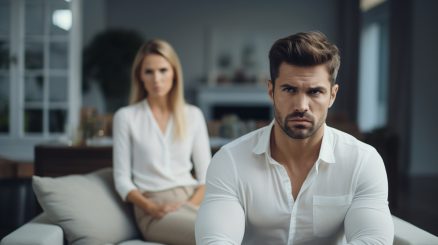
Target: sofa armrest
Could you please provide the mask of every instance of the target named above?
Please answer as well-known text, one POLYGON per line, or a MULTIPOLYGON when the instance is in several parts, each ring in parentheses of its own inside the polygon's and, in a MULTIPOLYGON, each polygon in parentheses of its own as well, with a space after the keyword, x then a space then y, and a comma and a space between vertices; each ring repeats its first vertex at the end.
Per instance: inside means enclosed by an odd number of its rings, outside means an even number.
POLYGON ((395 233, 394 241, 394 245, 407 245, 411 244, 434 245, 438 244, 438 237, 407 222, 395 216, 393 216, 394 227, 395 233))
POLYGON ((0 241, 0 245, 31 245, 29 244, 38 245, 63 245, 64 241, 63 233, 62 228, 58 226, 47 222, 44 214, 38 216, 34 219, 20 227, 5 237, 0 241))

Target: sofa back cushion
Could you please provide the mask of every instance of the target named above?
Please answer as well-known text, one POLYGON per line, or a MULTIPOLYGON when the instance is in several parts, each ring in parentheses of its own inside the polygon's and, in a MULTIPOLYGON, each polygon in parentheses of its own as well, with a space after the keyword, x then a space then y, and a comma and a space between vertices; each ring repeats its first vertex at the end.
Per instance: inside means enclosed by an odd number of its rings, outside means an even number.
POLYGON ((62 227, 69 244, 97 244, 118 243, 122 241, 141 237, 137 229, 133 218, 132 209, 130 205, 123 202, 115 191, 111 168, 106 168, 89 174, 81 175, 72 175, 54 178, 33 176, 33 188, 37 198, 42 208, 52 222, 62 227))

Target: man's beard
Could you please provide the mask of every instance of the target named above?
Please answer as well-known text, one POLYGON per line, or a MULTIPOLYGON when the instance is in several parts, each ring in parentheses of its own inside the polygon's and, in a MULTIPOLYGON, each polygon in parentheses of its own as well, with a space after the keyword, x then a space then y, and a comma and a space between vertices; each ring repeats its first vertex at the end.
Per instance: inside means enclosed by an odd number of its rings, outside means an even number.
POLYGON ((306 112, 299 112, 297 111, 288 115, 282 120, 274 103, 275 114, 274 116, 277 123, 285 134, 294 139, 305 139, 310 137, 315 134, 315 133, 322 125, 323 120, 319 124, 315 125, 315 118, 306 112), (293 126, 288 126, 288 121, 295 119, 305 119, 310 123, 310 127, 303 125, 297 124, 293 126))

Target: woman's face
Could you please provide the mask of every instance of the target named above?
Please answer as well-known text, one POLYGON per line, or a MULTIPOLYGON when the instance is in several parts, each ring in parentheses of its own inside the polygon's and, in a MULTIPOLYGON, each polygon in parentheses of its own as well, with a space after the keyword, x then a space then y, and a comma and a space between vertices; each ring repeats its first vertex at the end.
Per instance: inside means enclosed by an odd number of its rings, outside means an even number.
POLYGON ((143 83, 144 87, 148 93, 148 96, 157 98, 162 97, 166 97, 171 89, 173 85, 174 73, 173 69, 171 65, 163 56, 155 54, 150 54, 145 56, 142 63, 141 68, 140 78, 143 83))

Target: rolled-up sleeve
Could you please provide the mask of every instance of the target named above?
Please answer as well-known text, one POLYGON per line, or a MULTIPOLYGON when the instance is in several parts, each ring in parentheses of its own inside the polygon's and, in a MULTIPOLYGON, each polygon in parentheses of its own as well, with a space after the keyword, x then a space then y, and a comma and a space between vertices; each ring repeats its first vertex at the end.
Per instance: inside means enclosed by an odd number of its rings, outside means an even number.
POLYGON ((239 200, 238 193, 238 185, 237 176, 231 156, 226 150, 222 149, 214 156, 207 172, 206 193, 204 200, 198 213, 195 229, 196 239, 196 244, 204 245, 221 244, 241 244, 245 229, 245 216, 243 208, 239 200))
POLYGON ((132 175, 131 166, 132 162, 131 157, 131 145, 129 125, 129 114, 123 109, 121 109, 115 113, 113 121, 113 172, 115 187, 118 193, 122 199, 126 201, 127 195, 131 191, 137 188, 132 181, 132 175))
POLYGON ((388 206, 387 198, 388 194, 388 186, 386 173, 383 161, 377 152, 373 148, 369 155, 365 158, 358 176, 356 192, 351 206, 346 215, 344 224, 346 237, 348 244, 392 244, 394 237, 394 228, 391 215, 388 206))
POLYGON ((205 184, 206 174, 208 166, 211 160, 211 149, 209 141, 208 133, 206 125, 206 122, 202 113, 197 107, 194 111, 195 113, 194 118, 196 121, 195 136, 194 134, 192 157, 195 169, 196 177, 200 185, 201 184, 205 184))

